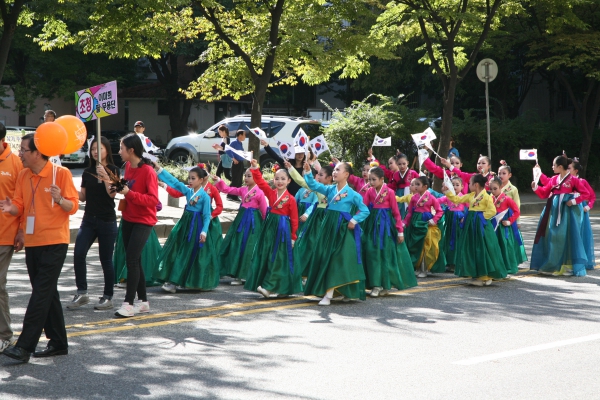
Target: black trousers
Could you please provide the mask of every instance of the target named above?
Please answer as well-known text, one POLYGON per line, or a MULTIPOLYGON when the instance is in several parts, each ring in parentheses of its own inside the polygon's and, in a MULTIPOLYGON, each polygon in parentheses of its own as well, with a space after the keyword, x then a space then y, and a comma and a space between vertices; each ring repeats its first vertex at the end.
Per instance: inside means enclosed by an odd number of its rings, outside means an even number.
POLYGON ((25 248, 26 264, 32 288, 32 293, 28 304, 23 323, 23 329, 16 345, 30 352, 34 352, 43 330, 49 341, 48 346, 53 346, 57 348, 67 348, 68 344, 62 306, 60 300, 57 284, 66 256, 68 248, 68 244, 50 245, 25 248))
POLYGON ((231 168, 229 168, 223 167, 222 162, 219 162, 216 172, 216 176, 222 177, 223 173, 227 179, 231 181, 231 168))
POLYGON ((142 301, 147 301, 146 283, 144 272, 141 263, 141 254, 153 228, 153 226, 129 222, 122 219, 122 233, 123 241, 126 253, 127 275, 127 285, 126 290, 125 301, 133 306, 136 293, 137 291, 138 299, 142 301))
POLYGON ((244 163, 240 161, 236 164, 237 163, 233 163, 231 169, 231 187, 242 187, 243 183, 244 169, 244 163))

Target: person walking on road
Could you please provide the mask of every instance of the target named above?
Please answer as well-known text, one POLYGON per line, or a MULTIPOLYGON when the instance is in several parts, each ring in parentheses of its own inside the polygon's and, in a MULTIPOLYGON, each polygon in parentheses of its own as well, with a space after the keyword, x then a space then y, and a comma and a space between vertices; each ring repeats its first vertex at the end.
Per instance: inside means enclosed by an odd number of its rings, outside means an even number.
MULTIPOLYGON (((6 289, 8 268, 12 259, 13 252, 23 249, 24 233, 19 228, 19 219, 7 213, 0 213, 0 352, 4 351, 10 344, 13 336, 13 332, 11 328, 11 321, 9 305, 9 297, 6 289)), ((18 175, 23 168, 23 164, 18 156, 12 152, 10 146, 5 142, 6 134, 6 129, 4 125, 0 123, 0 199, 4 199, 7 197, 14 197, 14 193, 18 175)))
MULTIPOLYGON (((239 155, 234 153, 230 151, 225 152, 233 159, 233 163, 231 169, 231 187, 242 187, 244 171, 244 158, 239 155)), ((236 133, 236 140, 231 142, 230 146, 236 150, 244 151, 243 144, 246 138, 246 131, 240 129, 236 133)), ((240 201, 236 195, 235 197, 229 198, 234 201, 240 201)))
POLYGON ((75 214, 78 209, 78 193, 74 186, 71 172, 66 168, 52 165, 48 158, 37 150, 34 141, 34 134, 28 134, 22 138, 20 152, 21 160, 25 169, 19 173, 13 200, 9 198, 0 202, 0 207, 3 212, 16 216, 24 215, 26 264, 32 288, 32 292, 23 321, 23 328, 16 344, 7 347, 2 354, 22 362, 28 362, 31 354, 35 357, 48 357, 68 354, 67 338, 62 307, 57 286, 58 281, 66 256, 70 239, 69 216, 75 214), (49 341, 47 347, 41 351, 35 351, 43 330, 49 341), (53 185, 53 172, 57 173, 53 185))
POLYGON ((89 301, 86 273, 86 256, 94 241, 98 238, 99 254, 104 276, 104 292, 98 303, 93 307, 98 310, 112 309, 113 286, 115 273, 113 263, 113 255, 117 233, 117 226, 114 200, 116 192, 111 192, 111 185, 109 181, 99 181, 94 175, 109 179, 105 167, 118 177, 120 174, 119 170, 114 164, 109 140, 104 135, 101 139, 101 151, 102 161, 98 164, 98 141, 96 137, 90 144, 90 165, 83 173, 79 198, 80 202, 86 202, 85 212, 76 238, 74 250, 74 268, 77 292, 73 299, 66 307, 70 309, 75 309, 90 302, 89 301))
POLYGON ((143 146, 138 134, 127 134, 121 141, 119 154, 125 163, 125 171, 124 178, 128 183, 119 193, 125 196, 125 206, 122 210, 122 237, 126 253, 127 267, 127 286, 124 304, 114 314, 119 317, 133 317, 136 313, 149 313, 149 305, 147 298, 145 276, 141 263, 141 254, 157 220, 158 188, 158 180, 150 161, 143 157, 143 146), (137 292, 139 302, 134 306, 134 300, 137 292))

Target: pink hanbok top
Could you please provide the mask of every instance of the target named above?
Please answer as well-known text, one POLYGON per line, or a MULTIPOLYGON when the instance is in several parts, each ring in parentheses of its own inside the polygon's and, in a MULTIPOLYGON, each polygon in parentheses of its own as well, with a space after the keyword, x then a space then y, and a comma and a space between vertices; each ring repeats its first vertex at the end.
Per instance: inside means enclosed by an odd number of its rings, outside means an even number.
POLYGON ((372 186, 367 190, 363 199, 365 205, 370 206, 374 209, 391 209, 391 212, 395 221, 395 226, 399 233, 403 233, 403 229, 402 220, 399 211, 394 192, 384 184, 379 193, 372 186))
POLYGON ((412 216, 413 212, 428 213, 432 213, 432 207, 435 211, 432 220, 437 224, 439 220, 442 216, 443 212, 437 199, 430 193, 427 191, 420 195, 419 193, 415 193, 411 199, 408 208, 407 214, 404 221, 405 225, 409 224, 412 216))
POLYGON ((249 190, 247 186, 239 187, 230 187, 223 182, 223 180, 219 180, 214 186, 221 192, 241 197, 241 207, 248 208, 255 208, 259 210, 264 220, 266 218, 267 204, 265 196, 262 190, 256 185, 251 189, 249 190))

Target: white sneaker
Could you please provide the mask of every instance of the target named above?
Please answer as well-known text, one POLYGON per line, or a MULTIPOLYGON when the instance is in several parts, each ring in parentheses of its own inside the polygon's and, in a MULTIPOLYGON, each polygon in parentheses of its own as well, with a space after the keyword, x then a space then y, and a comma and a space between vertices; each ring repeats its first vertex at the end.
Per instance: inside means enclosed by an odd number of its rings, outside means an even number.
POLYGON ((563 273, 562 275, 565 276, 573 276, 574 274, 573 275, 573 270, 571 269, 566 269, 563 273))
POLYGON ((231 286, 238 286, 243 285, 243 283, 241 279, 234 279, 236 280, 232 280, 230 283, 231 286))
POLYGON ((305 286, 307 281, 307 278, 302 278, 302 285, 305 286))
POLYGON ((376 298, 374 297, 379 297, 380 293, 382 289, 383 288, 378 287, 374 287, 371 291, 370 296, 376 298))
POLYGON ((271 292, 265 289, 260 286, 257 288, 257 292, 258 292, 264 296, 265 298, 269 298, 271 294, 271 292))
POLYGON ((379 297, 383 297, 389 295, 389 291, 384 289, 382 289, 379 294, 379 297))
POLYGON ((488 279, 488 280, 483 281, 485 286, 489 286, 491 285, 493 281, 492 279, 488 279))
POLYGON ((162 290, 171 293, 176 293, 176 287, 174 284, 166 282, 166 283, 163 284, 161 288, 162 290))
POLYGON ((329 306, 331 303, 331 299, 329 297, 325 296, 324 296, 320 302, 319 301, 318 305, 323 306, 329 306))
POLYGON ((126 290, 127 284, 126 282, 118 282, 115 286, 118 288, 125 288, 126 290))
POLYGON ((11 346, 11 341, 9 340, 0 340, 0 353, 2 353, 10 344, 11 346))
POLYGON ((128 318, 129 317, 133 317, 135 314, 135 307, 126 302, 124 302, 122 306, 115 312, 115 316, 120 317, 128 318))
POLYGON ((148 313, 150 312, 149 303, 148 301, 142 302, 144 301, 139 301, 134 304, 134 310, 135 314, 142 313, 148 313))
POLYGON ((419 272, 417 276, 419 278, 426 278, 427 276, 427 272, 419 272))
POLYGON ((484 281, 483 281, 479 279, 474 278, 468 283, 471 285, 475 286, 479 286, 481 287, 485 285, 484 281))

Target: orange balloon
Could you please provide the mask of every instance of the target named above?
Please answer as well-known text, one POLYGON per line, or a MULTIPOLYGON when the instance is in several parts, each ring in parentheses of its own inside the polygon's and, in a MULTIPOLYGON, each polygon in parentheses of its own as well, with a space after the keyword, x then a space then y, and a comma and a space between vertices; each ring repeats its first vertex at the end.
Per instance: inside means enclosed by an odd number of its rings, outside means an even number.
POLYGON ((57 156, 63 154, 68 142, 68 136, 66 130, 59 124, 55 122, 46 122, 38 126, 34 135, 34 143, 39 152, 49 157, 57 156))
POLYGON ((83 146, 87 138, 87 132, 86 128, 84 124, 80 119, 75 116, 70 115, 66 115, 58 118, 54 121, 65 129, 68 136, 68 142, 66 147, 63 153, 68 154, 72 153, 76 151, 83 146))

